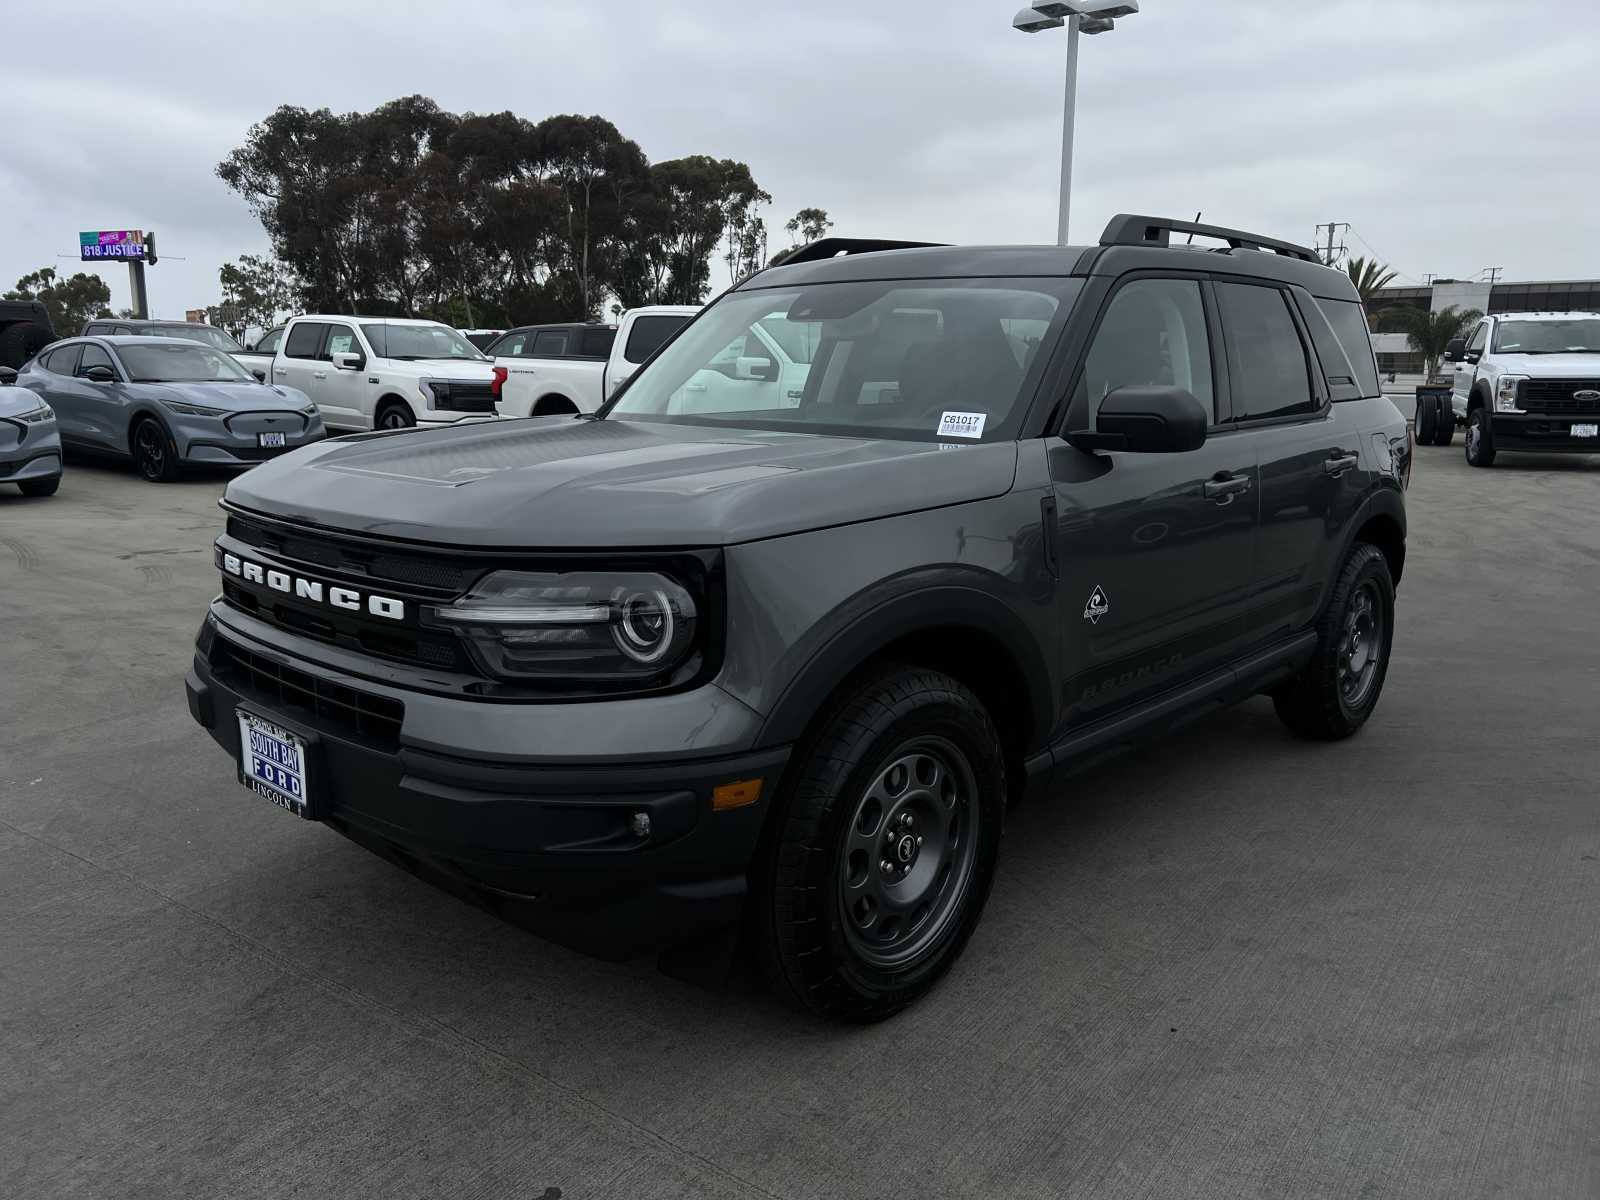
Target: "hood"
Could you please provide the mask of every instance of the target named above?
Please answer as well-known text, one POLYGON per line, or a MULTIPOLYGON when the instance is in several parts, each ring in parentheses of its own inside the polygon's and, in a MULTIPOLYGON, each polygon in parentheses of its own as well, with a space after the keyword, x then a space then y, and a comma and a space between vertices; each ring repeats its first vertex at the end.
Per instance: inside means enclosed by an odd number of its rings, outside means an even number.
POLYGON ((482 361, 467 359, 421 359, 416 361, 385 360, 397 368, 414 371, 422 378, 447 381, 492 382, 495 364, 493 360, 482 361))
POLYGON ((15 385, 0 385, 0 417, 16 416, 37 410, 44 402, 42 397, 25 386, 15 385))
POLYGON ((1519 354, 1515 353, 1501 353, 1494 356, 1495 364, 1507 373, 1527 375, 1534 378, 1574 378, 1591 379, 1600 378, 1600 353, 1519 354))
POLYGON ((362 435, 319 443, 253 469, 227 486, 227 501, 259 512, 377 536, 446 544, 512 548, 684 547, 730 544, 997 496, 1009 490, 1016 470, 1016 443, 959 445, 706 428, 657 423, 554 417, 393 434, 362 435))
POLYGON ((125 385, 131 397, 142 399, 168 399, 236 412, 299 410, 309 406, 310 400, 304 393, 293 388, 255 383, 194 382, 190 383, 136 383, 125 385))

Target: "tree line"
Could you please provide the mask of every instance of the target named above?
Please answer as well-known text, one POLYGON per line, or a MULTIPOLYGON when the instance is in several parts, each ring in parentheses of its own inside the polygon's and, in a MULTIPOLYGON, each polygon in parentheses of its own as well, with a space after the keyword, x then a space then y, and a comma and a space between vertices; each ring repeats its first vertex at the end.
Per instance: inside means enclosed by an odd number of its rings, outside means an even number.
MULTIPOLYGON (((717 282, 719 257, 731 282, 768 262, 768 230, 761 210, 772 201, 745 163, 698 154, 652 164, 636 143, 601 116, 559 115, 533 122, 512 113, 454 115, 424 96, 411 96, 360 114, 282 106, 257 125, 215 171, 261 221, 272 246, 271 258, 245 256, 221 269, 225 308, 239 325, 267 325, 285 311, 320 311, 432 317, 464 328, 598 318, 606 306, 702 302, 717 282)), ((806 208, 785 225, 792 239, 819 237, 831 224, 824 209, 806 208)))

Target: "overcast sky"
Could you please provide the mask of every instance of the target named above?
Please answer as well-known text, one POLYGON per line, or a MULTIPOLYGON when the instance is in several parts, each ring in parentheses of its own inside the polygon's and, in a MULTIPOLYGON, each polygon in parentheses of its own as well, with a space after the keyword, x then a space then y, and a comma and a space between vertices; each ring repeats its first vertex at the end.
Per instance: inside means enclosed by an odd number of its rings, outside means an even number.
MULTIPOLYGON (((159 231, 162 262, 148 272, 152 311, 165 318, 217 300, 219 263, 267 245, 258 223, 214 175, 214 165, 278 104, 359 111, 419 91, 453 112, 602 113, 657 161, 695 152, 744 160, 775 201, 766 219, 783 245, 782 223, 802 205, 828 208, 839 234, 972 242, 1047 242, 1054 239, 1065 35, 1024 36, 1009 28, 1018 0, 611 0, 347 1, 238 6, 156 0, 137 6, 79 3, 8 5, 0 147, 0 289, 44 264, 73 271, 78 230, 133 227, 159 231)), ((1597 50, 1600 6, 1586 0, 1143 0, 1143 12, 1082 45, 1072 240, 1092 242, 1115 211, 1192 216, 1309 243, 1319 221, 1349 221, 1353 253, 1374 252, 1410 278, 1429 272, 1470 278, 1495 265, 1510 279, 1600 277, 1597 50)), ((118 308, 129 304, 126 267, 106 266, 103 273, 118 308)))

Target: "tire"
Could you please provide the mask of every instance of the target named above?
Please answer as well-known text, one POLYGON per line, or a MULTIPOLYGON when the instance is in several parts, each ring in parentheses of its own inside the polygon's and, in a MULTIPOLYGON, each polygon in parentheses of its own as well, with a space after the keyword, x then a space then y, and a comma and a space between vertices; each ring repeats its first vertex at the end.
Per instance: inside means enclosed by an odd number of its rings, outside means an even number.
POLYGON ((56 493, 60 485, 61 475, 50 478, 19 481, 18 486, 22 494, 31 497, 47 497, 56 493))
POLYGON ((1437 399, 1434 445, 1446 448, 1451 445, 1455 431, 1455 420, 1452 397, 1446 396, 1437 399))
POLYGON ((34 322, 17 322, 0 331, 0 365, 20 368, 42 349, 56 340, 49 329, 34 322))
POLYGON ((752 878, 752 935, 767 975, 778 994, 824 1018, 863 1023, 885 1019, 927 992, 960 955, 980 916, 993 879, 1005 806, 1006 774, 998 735, 979 699, 960 682, 933 670, 901 665, 869 676, 830 708, 825 726, 799 746, 774 807, 752 878))
POLYGON ((405 402, 392 400, 381 404, 375 416, 374 429, 402 429, 415 427, 416 421, 411 409, 405 402))
POLYGON ((135 468, 146 481, 161 483, 174 482, 179 476, 179 466, 176 446, 158 420, 151 417, 144 417, 137 420, 130 432, 130 448, 135 468))
POLYGON ((1322 740, 1346 739, 1360 729, 1375 708, 1385 680, 1393 638, 1393 587, 1388 565, 1380 549, 1368 543, 1356 543, 1346 559, 1316 629, 1318 640, 1312 659, 1293 681, 1273 695, 1278 716, 1294 734, 1322 740))
POLYGON ((1473 467, 1488 468, 1494 465, 1496 454, 1492 439, 1492 431, 1487 408, 1482 405, 1469 413, 1465 445, 1466 462, 1473 467))
POLYGON ((1433 396, 1418 396, 1414 418, 1414 438, 1418 445, 1433 445, 1435 417, 1433 396))

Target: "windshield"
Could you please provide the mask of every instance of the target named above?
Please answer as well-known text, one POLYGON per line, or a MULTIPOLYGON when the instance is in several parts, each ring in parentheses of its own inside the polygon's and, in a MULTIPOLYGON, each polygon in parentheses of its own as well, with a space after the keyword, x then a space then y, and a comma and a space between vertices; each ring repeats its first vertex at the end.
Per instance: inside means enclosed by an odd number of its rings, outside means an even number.
POLYGON ((191 326, 152 326, 142 331, 150 336, 154 336, 194 341, 228 353, 240 352, 243 348, 238 342, 222 331, 211 327, 195 325, 191 326))
POLYGON ((380 357, 403 360, 434 359, 467 359, 475 361, 488 361, 485 355, 456 330, 442 325, 406 325, 383 323, 362 324, 362 329, 375 354, 380 357))
POLYGON ((1067 279, 961 279, 841 283, 732 293, 712 306, 639 374, 604 415, 670 422, 912 440, 1000 441, 1014 436, 1044 357, 1038 353, 1069 308, 1081 282, 1067 279))
POLYGON ((174 341, 174 345, 121 345, 116 349, 132 382, 255 382, 254 378, 228 355, 200 345, 174 341))
POLYGON ((1570 320, 1500 321, 1495 338, 1495 353, 1551 354, 1568 352, 1600 353, 1600 318, 1579 318, 1570 320))

